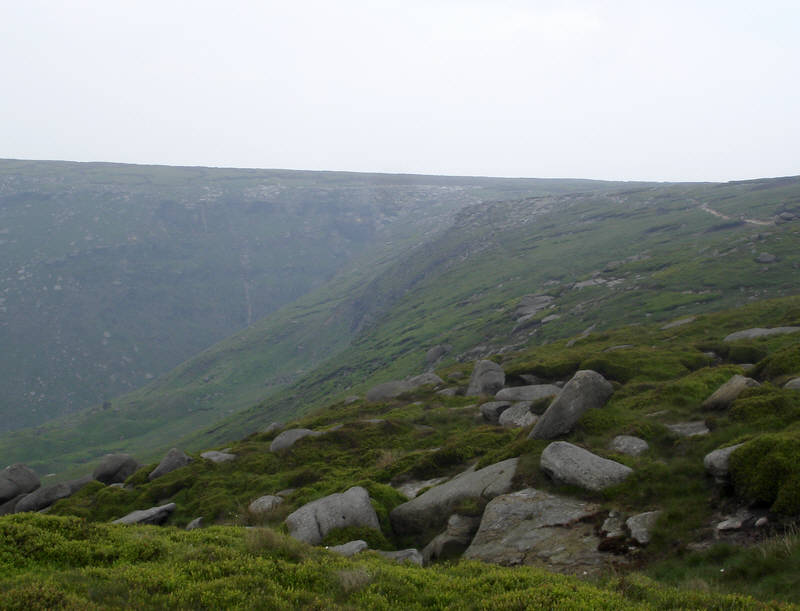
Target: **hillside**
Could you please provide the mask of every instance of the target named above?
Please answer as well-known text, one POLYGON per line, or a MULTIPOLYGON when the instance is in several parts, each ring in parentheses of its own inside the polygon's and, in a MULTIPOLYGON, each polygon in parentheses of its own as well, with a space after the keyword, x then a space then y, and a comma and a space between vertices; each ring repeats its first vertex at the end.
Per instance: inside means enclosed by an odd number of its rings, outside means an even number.
MULTIPOLYGON (((0 432, 32 426, 109 400, 148 383, 199 352, 321 286, 346 269, 362 273, 371 261, 396 257, 450 225, 453 214, 465 206, 488 200, 585 188, 589 181, 514 180, 318 172, 165 167, 115 164, 0 160, 0 344, 5 348, 0 355, 0 432)), ((279 387, 295 370, 277 367, 261 381, 279 387)))

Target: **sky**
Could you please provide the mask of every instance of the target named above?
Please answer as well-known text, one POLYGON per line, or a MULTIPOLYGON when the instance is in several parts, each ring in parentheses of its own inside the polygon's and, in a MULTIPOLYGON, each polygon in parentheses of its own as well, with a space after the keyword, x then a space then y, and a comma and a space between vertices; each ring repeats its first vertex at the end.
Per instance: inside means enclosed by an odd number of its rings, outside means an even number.
POLYGON ((644 0, 523 1, 513 0, 292 1, 64 0, 0 0, 0 158, 8 158, 465 175, 592 178, 622 180, 713 181, 800 174, 800 3, 795 0, 644 0))

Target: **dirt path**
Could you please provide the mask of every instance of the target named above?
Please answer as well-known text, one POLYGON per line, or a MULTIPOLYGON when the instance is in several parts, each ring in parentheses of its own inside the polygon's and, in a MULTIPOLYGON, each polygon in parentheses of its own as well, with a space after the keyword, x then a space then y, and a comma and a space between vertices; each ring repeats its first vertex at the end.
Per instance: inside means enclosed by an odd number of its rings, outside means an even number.
MULTIPOLYGON (((701 210, 714 216, 726 220, 731 220, 732 217, 724 214, 713 209, 709 207, 707 203, 703 203, 700 207, 701 210)), ((741 219, 744 223, 751 224, 761 226, 767 226, 774 225, 774 221, 764 221, 752 219, 741 219)))

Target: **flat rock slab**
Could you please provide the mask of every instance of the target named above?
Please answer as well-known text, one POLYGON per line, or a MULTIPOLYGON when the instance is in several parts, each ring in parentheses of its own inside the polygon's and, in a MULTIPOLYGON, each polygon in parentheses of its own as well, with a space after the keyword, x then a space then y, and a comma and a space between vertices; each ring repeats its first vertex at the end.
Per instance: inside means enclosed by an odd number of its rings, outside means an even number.
POLYGON ((458 503, 464 500, 489 500, 510 490, 518 459, 511 458, 478 470, 470 469, 460 474, 447 482, 433 488, 411 500, 396 507, 390 513, 390 518, 395 534, 423 533, 434 528, 441 528, 458 503))
POLYGON ((736 374, 727 381, 702 403, 702 407, 706 409, 727 409, 739 396, 744 391, 749 388, 760 386, 759 382, 751 378, 736 374))
POLYGON ((522 428, 533 425, 538 420, 539 416, 531 412, 531 402, 527 401, 522 401, 514 404, 509 408, 503 411, 498 418, 498 424, 506 428, 522 428))
POLYGON ((327 547, 328 551, 332 552, 345 557, 351 557, 369 548, 368 545, 364 540, 354 540, 343 544, 327 547))
POLYGON ((293 446, 298 441, 306 437, 317 437, 323 434, 323 433, 303 428, 296 428, 284 431, 275 437, 270 445, 270 452, 276 452, 285 450, 293 446))
POLYGON ((529 436, 530 439, 551 439, 563 434, 569 433, 584 413, 588 410, 602 407, 613 393, 613 386, 600 374, 591 370, 580 370, 573 377, 564 387, 537 422, 529 436))
POLYGON ((537 384, 531 385, 503 388, 495 394, 496 401, 509 401, 513 402, 522 401, 536 401, 558 395, 562 389, 557 386, 550 384, 537 384))
POLYGON ((176 503, 170 503, 160 506, 154 507, 144 510, 137 510, 130 513, 123 517, 113 521, 114 524, 153 524, 158 525, 164 523, 176 508, 176 503))
POLYGON ((466 393, 467 396, 476 395, 493 395, 499 391, 503 386, 505 382, 505 374, 503 368, 498 364, 488 360, 480 360, 475 363, 466 393))
POLYGON ((619 435, 614 437, 609 445, 609 449, 615 452, 631 456, 638 456, 649 450, 649 444, 644 440, 635 436, 623 435, 619 435))
POLYGON ((482 517, 479 529, 463 557, 504 565, 528 565, 541 566, 558 572, 573 573, 596 572, 615 559, 610 554, 597 551, 601 539, 595 534, 593 524, 588 522, 602 511, 598 505, 576 499, 555 495, 531 488, 499 496, 489 502, 482 517))
POLYGON ((765 328, 753 328, 732 333, 726 336, 723 341, 728 342, 732 341, 753 339, 775 335, 787 334, 800 332, 800 327, 794 326, 786 326, 788 327, 765 328))
POLYGON ((220 451, 207 451, 200 454, 201 458, 205 459, 217 464, 232 461, 238 457, 234 454, 220 451))
POLYGON ((354 526, 368 527, 379 531, 380 527, 376 513, 371 504, 368 492, 363 487, 355 486, 342 493, 333 494, 304 505, 289 515, 285 520, 290 535, 296 539, 314 545, 321 543, 325 536, 333 529, 354 526))
POLYGON ((148 480, 151 481, 155 479, 185 466, 192 462, 192 458, 177 448, 171 448, 168 452, 157 466, 148 476, 148 480))
POLYGON ((692 421, 665 425, 666 428, 675 434, 681 437, 691 437, 708 435, 710 432, 704 421, 692 421))
POLYGON ((714 477, 718 483, 723 483, 727 482, 729 475, 729 463, 730 455, 745 444, 737 444, 735 445, 718 449, 711 452, 704 457, 704 467, 707 473, 714 477))
POLYGON ((588 490, 599 491, 623 481, 633 473, 632 469, 617 462, 600 457, 584 449, 567 442, 557 441, 548 445, 542 453, 540 461, 540 466, 543 471, 554 480, 561 483, 579 486, 588 490))

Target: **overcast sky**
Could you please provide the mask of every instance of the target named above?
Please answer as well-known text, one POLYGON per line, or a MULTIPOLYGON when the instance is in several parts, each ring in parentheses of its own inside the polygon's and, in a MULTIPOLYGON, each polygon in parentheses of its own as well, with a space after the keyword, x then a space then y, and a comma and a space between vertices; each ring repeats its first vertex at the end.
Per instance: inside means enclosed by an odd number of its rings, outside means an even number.
POLYGON ((800 174, 800 2, 794 0, 471 1, 467 0, 337 1, 71 1, 0 0, 0 157, 271 168, 324 169, 470 175, 667 180, 720 180, 800 174))

